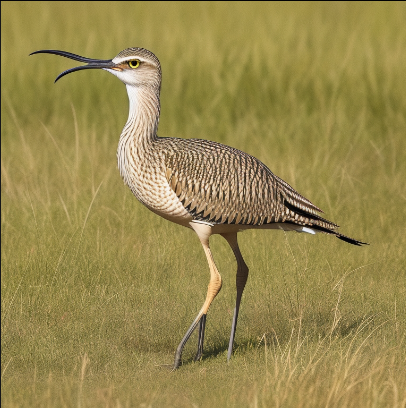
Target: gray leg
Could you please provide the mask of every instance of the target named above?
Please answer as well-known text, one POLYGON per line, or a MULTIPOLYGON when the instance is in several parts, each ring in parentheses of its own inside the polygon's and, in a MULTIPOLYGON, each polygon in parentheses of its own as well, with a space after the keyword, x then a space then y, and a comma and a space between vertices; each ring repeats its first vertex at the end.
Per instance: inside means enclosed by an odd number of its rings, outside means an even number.
POLYGON ((198 315, 191 325, 180 343, 177 348, 175 355, 173 370, 177 369, 181 364, 181 360, 183 349, 186 344, 186 343, 193 332, 197 326, 202 316, 201 312, 200 311, 198 315))
POLYGON ((227 359, 229 362, 233 350, 233 346, 238 317, 239 309, 241 301, 242 294, 246 284, 249 270, 240 252, 237 240, 237 233, 229 233, 227 234, 221 234, 227 241, 233 251, 236 258, 237 264, 236 285, 237 291, 236 302, 232 324, 231 332, 228 351, 227 359))
POLYGON ((206 314, 204 314, 201 319, 200 322, 199 333, 198 344, 198 348, 197 353, 194 359, 194 361, 199 361, 202 356, 203 352, 204 332, 205 332, 206 314))

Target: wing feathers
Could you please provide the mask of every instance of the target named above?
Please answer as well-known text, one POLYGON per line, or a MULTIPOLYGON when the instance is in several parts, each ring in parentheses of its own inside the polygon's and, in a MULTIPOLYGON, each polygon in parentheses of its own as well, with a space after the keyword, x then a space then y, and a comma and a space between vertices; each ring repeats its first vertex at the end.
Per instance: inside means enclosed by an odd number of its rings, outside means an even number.
POLYGON ((321 210, 297 192, 287 183, 275 175, 261 162, 252 156, 233 148, 218 143, 196 139, 188 139, 162 138, 157 141, 165 144, 165 152, 166 178, 170 186, 184 206, 195 219, 217 223, 222 223, 248 225, 261 225, 265 223, 281 222, 289 222, 301 225, 317 225, 331 231, 335 229, 337 225, 317 215, 321 210))

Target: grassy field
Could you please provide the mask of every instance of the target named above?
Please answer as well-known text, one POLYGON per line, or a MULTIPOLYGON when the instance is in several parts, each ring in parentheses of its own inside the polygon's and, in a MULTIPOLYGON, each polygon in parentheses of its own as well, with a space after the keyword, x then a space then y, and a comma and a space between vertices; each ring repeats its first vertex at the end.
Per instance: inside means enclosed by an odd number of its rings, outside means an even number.
POLYGON ((138 3, 2 2, 1 7, 1 265, 1 407, 406 407, 406 95, 406 4, 396 3, 138 3), (58 74, 76 62, 50 55, 27 56, 37 49, 61 49, 89 57, 107 59, 130 46, 147 47, 160 58, 163 74, 159 136, 195 137, 215 140, 249 152, 326 212, 326 217, 341 225, 343 233, 372 244, 366 247, 355 247, 328 236, 251 230, 240 235, 241 249, 251 272, 243 299, 234 356, 227 365, 226 352, 234 304, 236 263, 226 242, 216 235, 210 241, 224 284, 208 315, 204 360, 192 362, 198 338, 194 333, 185 350, 182 368, 171 373, 160 366, 172 362, 177 345, 204 301, 209 278, 208 265, 195 233, 157 217, 142 206, 122 183, 115 163, 118 138, 127 117, 128 103, 124 85, 110 74, 100 71, 82 71, 52 84, 58 74))

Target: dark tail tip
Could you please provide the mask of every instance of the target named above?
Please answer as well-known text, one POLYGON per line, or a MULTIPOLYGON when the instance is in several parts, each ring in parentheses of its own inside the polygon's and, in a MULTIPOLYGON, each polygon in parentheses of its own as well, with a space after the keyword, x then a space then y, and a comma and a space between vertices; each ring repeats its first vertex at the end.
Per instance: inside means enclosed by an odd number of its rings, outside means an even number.
POLYGON ((356 246, 368 245, 370 244, 360 241, 354 239, 338 233, 336 235, 339 239, 356 246))

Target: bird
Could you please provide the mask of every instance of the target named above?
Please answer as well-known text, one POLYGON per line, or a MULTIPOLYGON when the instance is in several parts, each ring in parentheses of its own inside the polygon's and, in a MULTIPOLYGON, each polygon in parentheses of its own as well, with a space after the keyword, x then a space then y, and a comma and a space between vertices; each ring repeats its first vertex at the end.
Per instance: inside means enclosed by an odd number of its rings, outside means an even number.
POLYGON ((172 370, 181 367, 183 348, 194 331, 199 325, 197 350, 194 361, 202 360, 207 313, 212 302, 221 289, 222 279, 214 261, 209 242, 210 235, 219 234, 227 241, 233 252, 237 263, 236 282, 236 298, 226 361, 231 359, 242 295, 248 278, 249 269, 241 253, 237 239, 238 232, 250 229, 275 229, 313 234, 320 232, 334 236, 347 243, 359 246, 368 244, 337 232, 338 225, 322 217, 322 210, 296 191, 287 183, 271 172, 268 167, 255 157, 235 148, 213 141, 191 138, 161 137, 157 135, 160 112, 160 95, 162 76, 161 65, 155 54, 145 48, 133 47, 120 51, 116 57, 107 60, 86 58, 69 52, 57 50, 39 50, 30 54, 53 54, 84 63, 59 74, 55 81, 70 73, 87 69, 102 69, 114 75, 125 84, 129 100, 129 115, 119 139, 117 154, 118 168, 124 182, 140 202, 154 213, 172 222, 191 229, 197 234, 206 256, 210 272, 210 279, 204 303, 176 349, 172 370))

